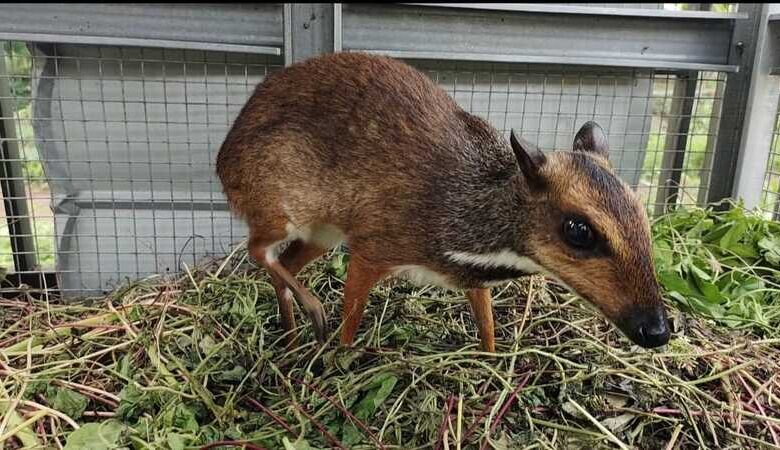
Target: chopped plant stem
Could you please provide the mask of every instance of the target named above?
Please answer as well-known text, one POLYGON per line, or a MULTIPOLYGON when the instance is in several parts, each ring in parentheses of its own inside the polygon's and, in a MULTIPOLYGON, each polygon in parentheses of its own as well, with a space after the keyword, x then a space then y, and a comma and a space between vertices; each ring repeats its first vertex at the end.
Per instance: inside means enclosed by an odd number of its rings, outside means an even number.
POLYGON ((502 407, 500 411, 491 425, 490 429, 486 437, 486 439, 481 448, 482 449, 486 448, 491 436, 510 407, 516 398, 519 391, 522 390, 525 385, 530 377, 531 373, 529 372, 521 382, 517 386, 512 392, 509 399, 505 403, 502 407))
POLYGON ((455 401, 454 395, 450 394, 447 400, 446 405, 447 405, 443 416, 441 422, 437 436, 436 443, 436 450, 440 450, 444 444, 445 434, 447 431, 447 427, 450 420, 450 413, 454 405, 455 401))
POLYGON ((607 428, 596 419, 586 410, 572 399, 569 399, 569 401, 579 412, 585 416, 611 441, 617 445, 622 449, 629 450, 629 447, 627 446, 610 432, 607 428))

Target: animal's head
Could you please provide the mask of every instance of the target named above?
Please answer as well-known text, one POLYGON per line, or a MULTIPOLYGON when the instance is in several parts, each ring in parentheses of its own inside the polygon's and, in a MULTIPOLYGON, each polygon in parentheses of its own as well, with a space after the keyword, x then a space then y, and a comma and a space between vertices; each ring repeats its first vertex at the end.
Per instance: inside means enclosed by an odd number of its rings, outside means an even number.
POLYGON ((532 215, 527 222, 531 228, 526 236, 527 253, 542 267, 572 290, 597 307, 636 344, 649 348, 667 344, 670 334, 669 326, 654 270, 649 222, 644 207, 630 187, 616 176, 609 163, 607 139, 602 129, 596 123, 588 122, 576 134, 571 152, 554 152, 547 155, 512 135, 510 140, 521 170, 527 182, 532 215))

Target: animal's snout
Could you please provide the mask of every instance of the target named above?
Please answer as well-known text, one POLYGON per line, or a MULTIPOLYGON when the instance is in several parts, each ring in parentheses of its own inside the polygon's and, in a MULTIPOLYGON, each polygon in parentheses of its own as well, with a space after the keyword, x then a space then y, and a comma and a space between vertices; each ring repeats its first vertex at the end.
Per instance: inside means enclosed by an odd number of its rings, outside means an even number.
POLYGON ((665 319, 661 321, 648 322, 647 324, 641 325, 638 332, 640 340, 638 344, 648 348, 654 348, 665 344, 669 341, 670 335, 670 330, 666 320, 665 319))
POLYGON ((671 328, 663 306, 653 308, 643 309, 632 314, 624 320, 621 327, 626 334, 637 344, 645 348, 655 348, 667 344, 670 338, 671 328))

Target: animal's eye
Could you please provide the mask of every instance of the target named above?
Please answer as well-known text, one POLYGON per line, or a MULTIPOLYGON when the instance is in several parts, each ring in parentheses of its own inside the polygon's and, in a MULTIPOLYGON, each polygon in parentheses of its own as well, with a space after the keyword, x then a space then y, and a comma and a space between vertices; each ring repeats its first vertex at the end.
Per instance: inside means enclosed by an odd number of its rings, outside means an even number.
POLYGON ((595 237, 591 227, 583 220, 575 218, 570 218, 563 221, 563 236, 568 244, 573 247, 583 249, 588 249, 593 247, 595 243, 595 237))

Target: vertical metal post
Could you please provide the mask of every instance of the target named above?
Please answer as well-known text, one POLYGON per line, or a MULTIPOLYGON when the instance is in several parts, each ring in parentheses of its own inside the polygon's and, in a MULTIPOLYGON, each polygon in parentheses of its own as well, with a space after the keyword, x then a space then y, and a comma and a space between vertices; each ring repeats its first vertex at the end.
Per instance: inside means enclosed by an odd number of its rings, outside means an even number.
POLYGON ((733 196, 743 200, 746 207, 751 209, 760 206, 763 186, 773 139, 777 106, 780 99, 780 84, 775 76, 771 75, 772 69, 780 60, 780 37, 771 33, 780 34, 777 30, 769 31, 768 15, 780 12, 780 4, 765 5, 761 12, 756 45, 756 51, 748 95, 738 158, 736 168, 733 196))
POLYGON ((670 110, 670 121, 667 128, 667 137, 665 143, 665 151, 662 162, 661 173, 659 177, 659 188, 656 199, 655 215, 659 215, 669 210, 676 203, 684 165, 686 148, 688 140, 698 79, 698 72, 685 72, 677 75, 674 84, 672 104, 670 110))
POLYGON ((342 51, 343 45, 343 37, 342 33, 343 29, 342 16, 342 3, 334 3, 334 9, 333 13, 334 15, 333 19, 334 27, 334 47, 333 51, 338 52, 342 51))
POLYGON ((724 92, 723 107, 714 156, 707 202, 715 202, 733 196, 734 180, 742 135, 745 124, 747 106, 760 29, 761 21, 766 19, 766 4, 741 3, 739 6, 740 12, 748 12, 749 18, 735 22, 729 56, 729 64, 739 65, 739 72, 729 74, 724 92))
POLYGON ((285 53, 285 64, 289 65, 321 54, 339 51, 341 46, 341 5, 317 3, 310 4, 298 3, 284 3, 284 31, 285 53))
MULTIPOLYGON (((720 125, 720 112, 722 108, 722 101, 725 83, 720 82, 716 82, 715 90, 707 134, 707 139, 701 167, 699 171, 699 183, 696 204, 701 205, 706 204, 711 176, 712 159, 714 154, 717 132, 720 125)), ((703 3, 699 5, 699 11, 712 11, 712 4, 708 3, 703 3)), ((701 82, 700 91, 704 91, 704 81, 701 82)))
POLYGON ((20 153, 13 118, 14 109, 11 100, 11 92, 8 80, 8 73, 5 66, 5 53, 0 46, 0 184, 13 257, 16 272, 33 270, 36 263, 35 249, 27 204, 27 199, 20 153))
POLYGON ((725 83, 718 81, 716 84, 710 120, 707 133, 707 139, 705 151, 701 168, 699 172, 700 182, 699 191, 697 197, 697 204, 702 205, 706 203, 710 182, 712 175, 711 169, 713 162, 713 157, 715 149, 715 144, 717 140, 717 135, 721 120, 720 113, 723 107, 722 99, 724 95, 725 83))

